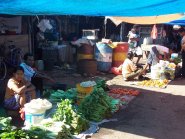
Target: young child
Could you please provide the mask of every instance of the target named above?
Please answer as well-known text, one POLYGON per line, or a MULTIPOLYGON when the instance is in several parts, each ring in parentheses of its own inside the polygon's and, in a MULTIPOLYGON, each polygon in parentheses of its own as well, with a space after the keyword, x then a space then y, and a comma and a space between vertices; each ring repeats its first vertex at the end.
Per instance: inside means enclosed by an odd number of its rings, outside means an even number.
POLYGON ((30 82, 25 80, 24 77, 24 69, 20 66, 16 68, 13 73, 13 77, 9 79, 8 83, 7 84, 6 90, 4 103, 4 107, 9 110, 18 110, 23 108, 25 103, 26 103, 32 99, 34 99, 36 98, 35 94, 35 88, 30 82))

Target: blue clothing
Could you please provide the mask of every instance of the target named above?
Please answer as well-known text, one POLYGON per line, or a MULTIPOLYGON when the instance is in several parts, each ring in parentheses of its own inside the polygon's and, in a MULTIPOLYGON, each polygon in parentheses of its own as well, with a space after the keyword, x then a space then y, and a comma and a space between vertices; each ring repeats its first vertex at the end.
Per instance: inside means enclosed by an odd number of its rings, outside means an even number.
POLYGON ((147 63, 151 65, 154 65, 158 63, 158 59, 159 53, 156 47, 152 47, 150 53, 148 57, 147 63))
POLYGON ((26 80, 31 82, 31 78, 35 76, 36 72, 29 66, 25 63, 21 63, 20 65, 24 70, 24 75, 26 80))

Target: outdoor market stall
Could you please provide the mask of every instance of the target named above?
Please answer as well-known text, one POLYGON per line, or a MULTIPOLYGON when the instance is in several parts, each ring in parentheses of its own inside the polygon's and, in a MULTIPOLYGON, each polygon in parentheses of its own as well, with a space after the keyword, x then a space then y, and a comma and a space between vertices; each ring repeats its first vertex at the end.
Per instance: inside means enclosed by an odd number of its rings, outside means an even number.
MULTIPOLYGON (((25 137, 34 139, 37 138, 41 139, 50 138, 56 138, 60 139, 64 138, 66 139, 79 138, 85 138, 86 134, 91 135, 98 130, 98 125, 102 122, 106 122, 111 121, 112 114, 125 107, 135 96, 139 95, 139 91, 120 88, 121 89, 111 88, 110 87, 110 91, 105 91, 108 89, 106 85, 104 80, 98 80, 97 82, 91 81, 84 82, 77 84, 77 88, 66 90, 68 91, 56 90, 46 90, 44 93, 44 97, 47 99, 37 99, 33 100, 29 103, 25 104, 25 126, 21 129, 12 128, 10 122, 11 118, 0 118, 1 126, 1 130, 0 137, 3 139, 14 137, 21 138, 25 137), (50 110, 46 112, 47 109, 52 109, 50 110), (103 120, 107 118, 109 120, 103 120)), ((23 114, 21 118, 24 118, 23 114)))
MULTIPOLYGON (((5 139, 9 138, 14 139, 24 138, 31 139, 51 139, 55 138, 62 139, 83 138, 85 135, 83 132, 94 127, 93 132, 97 132, 97 125, 105 119, 109 119, 114 113, 121 109, 130 102, 133 98, 140 93, 136 90, 130 90, 122 88, 107 88, 104 80, 95 82, 89 81, 78 84, 76 88, 65 91, 59 90, 48 90, 44 92, 44 99, 37 99, 33 100, 29 103, 25 104, 25 117, 23 111, 21 114, 22 119, 25 119, 25 127, 20 129, 10 126, 11 118, 0 117, 0 138, 5 139), (81 136, 76 136, 81 133, 83 133, 81 136)), ((151 1, 145 0, 141 2, 140 0, 129 0, 131 1, 123 0, 109 1, 105 0, 97 1, 94 0, 90 1, 72 1, 58 0, 54 1, 48 0, 23 0, 16 0, 12 1, 0 1, 0 14, 25 15, 77 15, 100 16, 152 16, 168 14, 181 13, 185 12, 184 0, 173 1, 169 0, 157 0, 151 1)), ((97 45, 96 54, 99 64, 99 68, 104 71, 111 68, 112 64, 112 48, 105 43, 98 43, 97 45), (103 51, 103 56, 102 56, 100 51, 103 51), (104 46, 103 49, 98 46, 104 46), (110 55, 107 57, 104 55, 110 55)), ((164 73, 170 66, 163 61, 159 66, 157 65, 154 73, 158 76, 158 68, 164 73)), ((49 55, 49 64, 53 64, 56 59, 54 60, 55 55, 49 55)), ((58 37, 56 31, 54 34, 54 41, 58 37)), ((49 24, 46 29, 52 29, 49 24)), ((117 58, 115 62, 119 61, 117 58)), ((50 35, 53 33, 53 29, 50 35)), ((43 34, 46 31, 42 31, 43 34)), ((46 21, 44 24, 49 22, 46 21)), ((50 53, 51 49, 49 49, 50 53)))

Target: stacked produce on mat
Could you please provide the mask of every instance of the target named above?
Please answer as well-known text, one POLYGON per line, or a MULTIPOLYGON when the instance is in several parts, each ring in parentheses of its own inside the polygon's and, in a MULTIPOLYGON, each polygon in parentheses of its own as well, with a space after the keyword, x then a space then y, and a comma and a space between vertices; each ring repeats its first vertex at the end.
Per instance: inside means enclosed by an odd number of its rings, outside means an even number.
POLYGON ((67 91, 59 90, 55 90, 49 89, 44 91, 43 95, 45 99, 34 99, 29 103, 25 104, 25 126, 21 129, 14 127, 10 124, 12 119, 8 117, 9 118, 0 117, 0 138, 3 139, 73 139, 75 135, 77 135, 87 130, 92 126, 92 122, 99 122, 107 118, 111 118, 113 113, 117 112, 125 103, 121 98, 115 98, 110 95, 112 94, 124 96, 126 95, 133 97, 137 96, 140 93, 136 90, 127 89, 121 88, 115 88, 109 89, 106 84, 105 80, 97 80, 96 82, 92 81, 88 81, 76 84, 76 88, 68 89, 67 91))
POLYGON ((166 87, 169 82, 169 81, 165 79, 163 80, 145 80, 141 82, 138 83, 139 86, 151 87, 164 88, 166 87))
POLYGON ((70 89, 66 90, 68 91, 58 90, 47 90, 46 89, 45 94, 47 94, 47 96, 51 102, 55 103, 60 102, 62 101, 60 100, 68 99, 74 101, 76 101, 77 92, 78 91, 74 88, 70 89))
POLYGON ((57 109, 54 115, 53 114, 53 119, 56 121, 61 121, 68 125, 70 125, 71 129, 71 132, 74 134, 78 134, 82 132, 83 131, 87 130, 89 127, 89 122, 83 117, 82 116, 82 115, 77 114, 77 113, 74 106, 72 105, 72 101, 71 101, 67 99, 63 100, 57 105, 57 109))
POLYGON ((140 92, 137 90, 130 89, 120 88, 114 88, 110 89, 109 93, 117 94, 126 95, 130 95, 135 96, 139 95, 140 92))
POLYGON ((63 124, 64 125, 60 127, 60 131, 59 133, 55 133, 55 130, 50 130, 46 129, 51 125, 46 126, 42 125, 36 126, 32 126, 28 129, 18 129, 15 127, 11 126, 11 119, 9 116, 8 118, 0 117, 0 138, 3 139, 65 139, 72 139, 72 137, 71 133, 70 133, 68 128, 63 124), (65 138, 62 138, 63 137, 65 138))
MULTIPOLYGON (((83 114, 85 118, 91 121, 99 122, 105 118, 110 118, 112 114, 112 111, 116 111, 116 104, 112 102, 113 98, 109 97, 107 93, 105 92, 103 88, 94 88, 94 91, 89 95, 84 98, 79 106, 78 111, 79 113, 83 114)), ((118 103, 117 101, 116 103, 118 103)))

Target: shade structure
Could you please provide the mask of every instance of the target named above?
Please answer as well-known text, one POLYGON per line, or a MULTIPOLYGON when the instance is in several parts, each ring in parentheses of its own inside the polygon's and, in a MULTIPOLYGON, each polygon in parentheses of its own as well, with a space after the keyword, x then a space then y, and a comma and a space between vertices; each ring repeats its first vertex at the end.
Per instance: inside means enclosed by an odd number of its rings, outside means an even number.
POLYGON ((176 20, 174 20, 170 22, 166 23, 168 24, 173 25, 178 25, 185 26, 185 16, 183 16, 183 17, 176 20))
POLYGON ((105 18, 109 19, 114 22, 114 24, 118 25, 123 22, 135 24, 159 24, 169 22, 183 17, 185 15, 183 14, 170 14, 166 15, 154 16, 138 17, 111 17, 109 16, 105 18))
POLYGON ((181 13, 185 12, 184 0, 1 0, 0 3, 0 14, 22 15, 75 15, 96 16, 148 16, 152 16, 168 14, 181 13))

